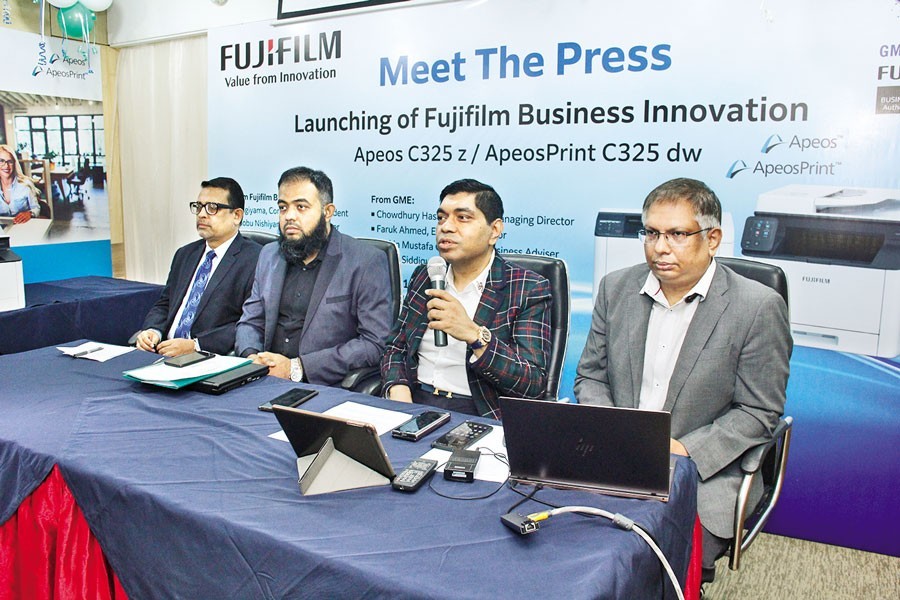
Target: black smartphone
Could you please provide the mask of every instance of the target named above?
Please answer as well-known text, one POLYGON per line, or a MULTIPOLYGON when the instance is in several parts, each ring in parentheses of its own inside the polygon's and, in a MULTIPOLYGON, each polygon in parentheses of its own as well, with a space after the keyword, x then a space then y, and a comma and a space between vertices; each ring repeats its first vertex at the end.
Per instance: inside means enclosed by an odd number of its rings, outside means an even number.
POLYGON ((451 451, 465 449, 475 442, 482 438, 492 431, 493 426, 466 420, 465 422, 457 426, 430 444, 435 448, 451 451))
POLYGON ((177 367, 186 367, 203 361, 211 358, 215 355, 210 352, 200 351, 196 351, 190 353, 165 359, 164 364, 168 366, 177 367))
POLYGON ((318 390, 306 389, 308 388, 295 387, 280 395, 273 399, 258 406, 258 409, 262 411, 273 412, 272 404, 291 407, 296 407, 304 403, 318 394, 318 390))
POLYGON ((417 441, 426 435, 439 427, 450 419, 450 413, 441 411, 428 410, 410 419, 392 430, 392 436, 398 438, 413 441, 417 441))

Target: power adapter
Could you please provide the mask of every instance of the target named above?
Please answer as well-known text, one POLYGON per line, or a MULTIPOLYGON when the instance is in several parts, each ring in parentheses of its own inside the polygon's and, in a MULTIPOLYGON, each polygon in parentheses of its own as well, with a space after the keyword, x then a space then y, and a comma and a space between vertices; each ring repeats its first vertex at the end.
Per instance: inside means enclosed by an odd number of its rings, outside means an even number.
POLYGON ((538 531, 539 527, 539 523, 525 516, 518 513, 509 513, 501 516, 501 522, 506 526, 521 535, 524 535, 538 531))

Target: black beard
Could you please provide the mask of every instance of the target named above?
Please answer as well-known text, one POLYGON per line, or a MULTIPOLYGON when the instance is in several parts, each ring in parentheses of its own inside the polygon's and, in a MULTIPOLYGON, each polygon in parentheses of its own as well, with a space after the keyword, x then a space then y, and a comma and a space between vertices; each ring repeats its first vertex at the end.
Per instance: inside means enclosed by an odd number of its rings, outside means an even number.
POLYGON ((279 245, 282 255, 288 264, 298 266, 302 266, 310 256, 319 252, 325 245, 328 239, 326 225, 326 221, 323 214, 318 223, 309 235, 302 234, 300 238, 296 240, 291 240, 285 237, 283 231, 279 230, 279 245))

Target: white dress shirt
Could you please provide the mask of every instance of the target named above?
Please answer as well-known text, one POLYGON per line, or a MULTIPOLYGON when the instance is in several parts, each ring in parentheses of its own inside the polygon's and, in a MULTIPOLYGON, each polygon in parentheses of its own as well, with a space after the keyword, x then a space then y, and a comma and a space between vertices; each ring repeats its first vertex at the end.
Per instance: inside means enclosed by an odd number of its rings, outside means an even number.
MULTIPOLYGON (((433 330, 426 330, 420 343, 418 354, 419 361, 417 375, 421 383, 429 384, 438 389, 467 396, 471 395, 465 364, 467 344, 448 335, 446 347, 435 347, 433 330)), ((452 265, 447 271, 446 290, 461 303, 470 319, 474 319, 475 313, 482 297, 487 278, 494 260, 493 251, 485 269, 461 291, 456 289, 453 276, 452 265)))
POLYGON ((682 299, 670 306, 656 276, 651 271, 640 293, 650 296, 653 300, 648 327, 639 402, 639 408, 645 410, 662 410, 666 400, 670 380, 688 329, 699 305, 705 299, 712 281, 716 263, 714 259, 702 277, 682 299))

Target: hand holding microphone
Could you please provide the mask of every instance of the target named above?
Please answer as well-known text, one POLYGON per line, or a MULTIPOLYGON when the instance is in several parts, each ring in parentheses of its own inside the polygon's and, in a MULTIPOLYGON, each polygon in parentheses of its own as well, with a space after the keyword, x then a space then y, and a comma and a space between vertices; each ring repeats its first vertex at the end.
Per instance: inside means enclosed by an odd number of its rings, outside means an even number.
MULTIPOLYGON (((429 259, 427 265, 427 270, 432 289, 444 290, 446 287, 447 262, 440 256, 434 256, 429 259)), ((444 331, 434 330, 434 339, 436 347, 442 347, 447 346, 447 335, 444 331)))
POLYGON ((443 258, 436 256, 428 260, 427 270, 433 291, 425 291, 430 298, 427 304, 429 323, 429 327, 434 329, 435 346, 444 347, 448 345, 448 336, 468 344, 479 357, 490 340, 490 333, 487 328, 478 326, 456 296, 446 290, 447 265, 443 258))

